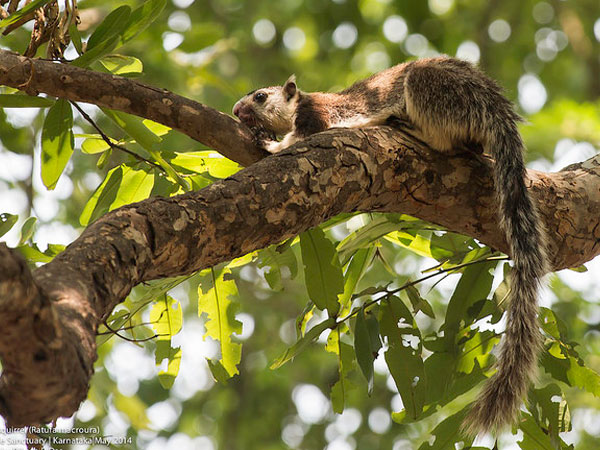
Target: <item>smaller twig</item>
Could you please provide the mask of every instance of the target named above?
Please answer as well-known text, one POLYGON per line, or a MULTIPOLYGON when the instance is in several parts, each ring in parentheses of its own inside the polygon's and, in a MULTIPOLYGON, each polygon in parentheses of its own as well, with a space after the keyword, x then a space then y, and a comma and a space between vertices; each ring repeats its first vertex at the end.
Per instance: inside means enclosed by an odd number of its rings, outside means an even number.
POLYGON ((111 138, 106 135, 99 127, 91 117, 74 101, 69 102, 75 107, 85 120, 89 122, 100 135, 105 142, 113 149, 117 149, 126 153, 141 161, 146 163, 160 170, 164 173, 166 173, 164 169, 158 164, 152 161, 147 159, 136 153, 116 143, 112 142, 111 138))
POLYGON ((379 302, 383 299, 386 299, 395 294, 410 287, 427 280, 435 276, 441 275, 441 274, 455 271, 471 265, 478 264, 484 262, 505 260, 510 259, 506 256, 494 256, 468 262, 446 269, 441 269, 436 272, 410 282, 408 282, 396 289, 386 292, 384 296, 377 298, 365 303, 361 308, 357 308, 353 311, 343 318, 337 321, 333 328, 334 328, 356 315, 361 309, 365 309, 379 302))
POLYGON ((139 343, 149 341, 158 337, 160 336, 158 334, 154 334, 154 335, 147 338, 141 339, 137 339, 131 338, 121 335, 118 331, 113 329, 107 324, 106 319, 104 322, 103 320, 103 325, 113 334, 127 341, 135 343, 139 343))
POLYGON ((140 326, 148 326, 156 324, 158 322, 143 322, 134 325, 124 326, 116 330, 111 330, 103 332, 97 332, 97 335, 101 335, 114 334, 114 331, 128 331, 140 326))

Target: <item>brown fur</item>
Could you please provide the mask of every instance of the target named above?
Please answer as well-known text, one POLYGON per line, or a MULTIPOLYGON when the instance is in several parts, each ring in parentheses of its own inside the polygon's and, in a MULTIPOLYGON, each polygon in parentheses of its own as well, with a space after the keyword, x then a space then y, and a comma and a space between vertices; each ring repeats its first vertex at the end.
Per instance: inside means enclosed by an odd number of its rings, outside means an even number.
POLYGON ((538 214, 525 185, 525 169, 522 156, 523 145, 516 124, 521 120, 497 84, 467 62, 447 57, 437 57, 398 65, 371 76, 338 93, 304 93, 296 89, 295 79, 283 86, 260 89, 270 96, 263 104, 257 104, 249 94, 236 104, 234 112, 245 123, 258 123, 279 135, 278 130, 269 127, 273 110, 280 112, 279 119, 283 117, 289 130, 281 142, 271 141, 263 142, 266 149, 274 153, 313 133, 332 127, 358 127, 383 124, 392 116, 412 123, 420 138, 438 151, 447 152, 456 147, 478 145, 495 158, 494 178, 501 226, 506 234, 514 263, 506 331, 496 366, 498 371, 489 379, 464 424, 465 430, 470 434, 496 430, 514 421, 536 370, 542 340, 537 321, 537 298, 540 280, 547 268, 545 236, 538 214), (296 93, 282 105, 282 92, 291 89, 296 93))

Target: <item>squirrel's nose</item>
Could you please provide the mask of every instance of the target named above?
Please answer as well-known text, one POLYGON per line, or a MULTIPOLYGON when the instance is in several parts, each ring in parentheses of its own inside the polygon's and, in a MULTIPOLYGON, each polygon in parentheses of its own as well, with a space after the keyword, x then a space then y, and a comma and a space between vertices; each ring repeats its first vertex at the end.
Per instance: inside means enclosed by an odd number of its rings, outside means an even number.
POLYGON ((237 102, 234 106, 232 111, 235 116, 238 117, 239 117, 239 111, 240 113, 241 106, 239 102, 237 102))

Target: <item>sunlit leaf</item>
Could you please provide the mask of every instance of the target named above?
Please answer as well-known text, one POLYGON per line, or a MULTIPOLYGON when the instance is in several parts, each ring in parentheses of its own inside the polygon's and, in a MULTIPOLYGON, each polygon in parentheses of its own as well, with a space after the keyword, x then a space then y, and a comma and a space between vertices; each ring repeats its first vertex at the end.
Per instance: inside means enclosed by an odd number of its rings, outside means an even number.
POLYGON ((155 182, 155 174, 153 169, 147 170, 138 169, 125 165, 121 165, 109 171, 105 179, 93 194, 86 204, 80 216, 80 223, 84 226, 90 223, 107 212, 121 206, 145 199, 149 196, 155 182))
POLYGON ((150 321, 157 336, 156 341, 155 361, 158 366, 165 358, 168 361, 166 370, 161 370, 158 375, 159 381, 165 389, 171 388, 178 373, 181 357, 181 350, 179 347, 173 348, 171 343, 172 337, 176 335, 181 329, 183 320, 182 307, 176 300, 167 295, 163 295, 159 300, 154 303, 150 311, 150 321))
POLYGON ((338 359, 338 379, 331 389, 330 396, 333 412, 341 414, 344 410, 349 390, 354 387, 350 380, 349 375, 353 369, 354 349, 349 345, 341 341, 338 327, 329 333, 326 350, 337 355, 338 359))
POLYGON ((110 72, 116 75, 137 74, 141 73, 143 70, 143 63, 138 59, 132 56, 118 55, 106 55, 98 61, 110 72))
POLYGON ((83 141, 81 145, 81 149, 83 153, 90 154, 95 154, 104 152, 112 147, 108 144, 105 140, 100 137, 96 138, 88 138, 83 141))
POLYGON ((235 319, 236 310, 239 305, 233 301, 233 297, 238 296, 236 284, 230 277, 231 272, 226 268, 217 271, 213 268, 203 277, 198 290, 198 311, 199 315, 203 313, 207 315, 207 320, 205 324, 206 332, 204 337, 211 337, 218 342, 220 353, 219 363, 226 372, 229 378, 239 373, 237 366, 241 359, 241 344, 233 342, 232 335, 242 333, 242 323, 235 319))
MULTIPOLYGON (((162 340, 168 341, 181 330, 183 319, 182 309, 180 303, 168 295, 164 295, 159 300, 155 302, 150 311, 150 321, 159 341, 162 340)), ((157 363, 163 358, 158 359, 161 355, 157 352, 157 363)))
POLYGON ((49 189, 54 189, 59 178, 72 155, 74 146, 73 123, 73 118, 71 106, 67 100, 59 99, 48 111, 43 125, 42 134, 41 175, 45 186, 49 189))

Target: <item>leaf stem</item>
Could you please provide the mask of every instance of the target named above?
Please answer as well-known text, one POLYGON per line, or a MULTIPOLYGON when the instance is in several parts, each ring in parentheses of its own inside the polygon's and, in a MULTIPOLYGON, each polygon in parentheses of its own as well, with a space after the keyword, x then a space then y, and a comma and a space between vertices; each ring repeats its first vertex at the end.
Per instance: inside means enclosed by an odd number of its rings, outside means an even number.
POLYGON ((120 150, 132 156, 140 161, 144 162, 158 169, 166 174, 166 172, 164 168, 158 164, 150 160, 145 158, 138 154, 120 145, 113 142, 110 137, 106 135, 89 115, 74 101, 69 101, 77 110, 81 114, 83 118, 91 124, 94 129, 99 133, 101 137, 111 148, 120 150))

